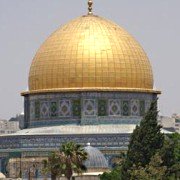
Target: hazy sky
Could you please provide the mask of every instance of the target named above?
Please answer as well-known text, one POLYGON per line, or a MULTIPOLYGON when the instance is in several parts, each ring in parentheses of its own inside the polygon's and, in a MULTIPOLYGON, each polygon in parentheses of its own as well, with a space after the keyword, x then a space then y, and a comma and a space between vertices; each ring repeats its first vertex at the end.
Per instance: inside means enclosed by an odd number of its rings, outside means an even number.
MULTIPOLYGON (((23 109, 23 99, 20 95, 20 92, 27 89, 29 68, 33 57, 39 47, 50 34, 60 26, 72 19, 87 13, 87 0, 0 0, 0 118, 4 118, 8 119, 18 113, 21 113, 23 109)), ((98 0, 94 0, 94 11, 96 15, 103 16, 114 21, 118 24, 123 27, 137 39, 143 47, 148 55, 154 70, 155 87, 163 91, 160 97, 160 106, 161 114, 170 115, 173 113, 180 113, 180 0, 98 0)))

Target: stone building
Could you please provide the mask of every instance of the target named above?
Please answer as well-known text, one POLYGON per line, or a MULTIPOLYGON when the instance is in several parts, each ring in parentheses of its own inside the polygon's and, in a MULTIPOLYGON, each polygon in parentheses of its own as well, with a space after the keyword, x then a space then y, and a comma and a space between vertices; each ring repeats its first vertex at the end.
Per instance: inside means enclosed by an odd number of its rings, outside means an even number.
POLYGON ((0 135, 5 134, 11 134, 17 132, 19 129, 20 131, 19 126, 19 122, 17 121, 12 121, 4 120, 0 120, 0 135))
POLYGON ((158 118, 158 122, 163 128, 163 129, 173 132, 175 132, 175 118, 166 116, 159 116, 158 118))
POLYGON ((175 122, 175 131, 179 133, 180 133, 180 115, 176 114, 174 114, 173 113, 172 118, 174 118, 175 122))
POLYGON ((29 177, 31 169, 35 169, 33 177, 42 177, 41 170, 40 172, 42 159, 47 157, 49 153, 57 148, 63 143, 69 141, 74 141, 85 146, 89 141, 93 147, 100 150, 106 157, 109 167, 120 152, 127 150, 127 146, 129 142, 130 135, 135 127, 139 123, 146 112, 149 108, 152 101, 156 99, 160 92, 152 87, 154 83, 152 69, 150 62, 146 54, 138 42, 125 30, 113 22, 92 13, 92 0, 88 1, 88 14, 77 18, 71 21, 58 29, 46 40, 36 53, 31 65, 29 75, 29 90, 22 93, 24 100, 24 119, 19 126, 23 129, 11 135, 0 136, 0 157, 1 171, 6 172, 8 166, 8 172, 11 177, 16 177, 21 173, 23 178, 29 177))

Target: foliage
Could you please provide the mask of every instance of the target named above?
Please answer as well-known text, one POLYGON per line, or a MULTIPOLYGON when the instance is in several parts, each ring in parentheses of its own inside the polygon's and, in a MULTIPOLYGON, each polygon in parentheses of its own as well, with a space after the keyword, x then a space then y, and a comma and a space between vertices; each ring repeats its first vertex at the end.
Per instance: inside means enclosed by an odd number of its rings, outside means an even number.
POLYGON ((101 180, 121 180, 121 176, 122 164, 124 163, 125 157, 126 159, 125 153, 121 153, 118 157, 116 157, 114 162, 113 163, 113 170, 111 172, 107 172, 103 173, 100 177, 101 180))
POLYGON ((167 167, 162 165, 163 163, 163 162, 160 155, 158 154, 160 153, 156 153, 151 159, 150 163, 144 167, 141 166, 137 167, 133 167, 133 170, 130 171, 130 176, 131 178, 129 179, 136 180, 147 180, 151 179, 158 180, 162 180, 165 175, 167 168, 167 167))
POLYGON ((157 150, 161 149, 163 145, 164 137, 164 136, 161 132, 161 127, 162 126, 158 125, 157 118, 158 113, 157 108, 157 100, 153 102, 152 103, 149 110, 141 122, 139 126, 136 127, 132 135, 131 136, 130 143, 128 147, 127 157, 125 163, 123 164, 122 175, 123 179, 129 179, 130 175, 128 170, 132 169, 134 166, 137 167, 141 167, 145 168, 150 162, 152 157, 156 154, 157 150))
POLYGON ((180 178, 180 134, 176 133, 168 135, 165 139, 164 145, 163 147, 160 151, 161 156, 164 162, 163 161, 163 165, 167 166, 166 177, 168 177, 170 179, 176 179, 180 178))
POLYGON ((151 106, 149 110, 141 122, 139 126, 136 127, 131 137, 129 146, 128 147, 127 156, 122 166, 117 167, 110 173, 104 173, 100 178, 104 180, 106 179, 111 180, 111 179, 116 180, 122 179, 123 180, 130 180, 128 179, 137 180, 147 180, 151 179, 158 180, 165 179, 169 180, 180 179, 180 134, 175 133, 170 135, 165 135, 161 133, 161 127, 162 126, 158 125, 157 118, 158 113, 157 108, 157 100, 152 102, 151 106))
POLYGON ((113 159, 112 157, 111 164, 112 162, 112 168, 116 168, 122 166, 126 158, 126 153, 125 152, 121 152, 117 157, 116 155, 113 159))
POLYGON ((43 162, 44 166, 43 171, 44 173, 48 173, 50 172, 52 177, 50 178, 54 179, 58 176, 60 176, 64 175, 69 179, 72 177, 73 173, 74 172, 79 174, 86 170, 86 168, 83 163, 87 158, 87 154, 84 150, 82 146, 74 143, 73 142, 69 142, 67 143, 62 145, 58 151, 52 152, 51 156, 49 156, 48 160, 44 160, 43 162))
POLYGON ((150 163, 144 167, 140 166, 133 166, 133 168, 129 170, 130 178, 134 180, 135 179, 142 180, 140 179, 147 180, 152 179, 159 180, 163 179, 168 180, 172 180, 179 179, 180 177, 180 168, 179 153, 178 155, 179 149, 180 138, 179 134, 170 134, 172 135, 165 136, 164 143, 163 141, 163 146, 161 149, 157 150, 157 152, 151 159, 150 163))
POLYGON ((159 151, 161 155, 163 161, 163 165, 167 166, 168 168, 172 166, 175 162, 174 150, 175 146, 174 142, 171 140, 166 136, 165 137, 164 141, 163 146, 159 151))
POLYGON ((180 134, 176 133, 168 135, 161 134, 161 126, 158 125, 157 120, 157 113, 158 115, 157 106, 157 101, 152 103, 150 108, 146 115, 141 122, 139 127, 138 125, 132 134, 128 150, 127 155, 124 161, 117 166, 109 173, 105 173, 100 176, 101 180, 149 180, 149 179, 156 180, 173 180, 180 179, 180 134))
POLYGON ((118 166, 114 168, 111 172, 107 172, 103 173, 100 177, 101 180, 121 180, 121 166, 118 166))
POLYGON ((59 164, 61 157, 59 156, 59 152, 57 151, 53 152, 52 152, 50 156, 49 155, 48 160, 43 160, 43 164, 44 166, 42 171, 45 175, 46 174, 50 172, 51 174, 51 178, 52 180, 56 179, 57 176, 60 176, 60 162, 59 164))
POLYGON ((174 150, 173 153, 174 151, 175 160, 176 162, 180 162, 180 134, 178 133, 173 133, 175 134, 170 134, 169 136, 170 140, 174 142, 174 150))

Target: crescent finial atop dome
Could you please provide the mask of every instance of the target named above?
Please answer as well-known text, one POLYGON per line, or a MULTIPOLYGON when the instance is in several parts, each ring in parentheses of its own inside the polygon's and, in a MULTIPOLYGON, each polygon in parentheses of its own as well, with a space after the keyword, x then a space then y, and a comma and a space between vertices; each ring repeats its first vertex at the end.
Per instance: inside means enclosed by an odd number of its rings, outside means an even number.
POLYGON ((92 11, 93 7, 92 9, 93 1, 92 0, 88 0, 88 15, 92 15, 93 14, 92 11))

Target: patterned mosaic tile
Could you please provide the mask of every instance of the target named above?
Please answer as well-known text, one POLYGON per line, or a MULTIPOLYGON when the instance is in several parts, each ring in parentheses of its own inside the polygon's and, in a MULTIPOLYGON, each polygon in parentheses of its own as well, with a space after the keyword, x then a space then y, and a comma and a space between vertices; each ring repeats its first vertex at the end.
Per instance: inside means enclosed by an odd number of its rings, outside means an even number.
POLYGON ((125 100, 123 100, 122 103, 122 115, 125 116, 129 116, 130 114, 130 105, 129 101, 125 100))
POLYGON ((132 101, 131 99, 131 115, 134 116, 139 116, 139 100, 137 100, 133 99, 132 101))
POLYGON ((73 112, 73 116, 75 116, 80 117, 81 115, 81 103, 80 99, 75 99, 77 100, 73 100, 72 110, 73 112))
POLYGON ((140 116, 144 116, 145 112, 145 101, 141 100, 140 103, 140 116))
POLYGON ((35 118, 40 118, 40 103, 41 102, 37 101, 35 103, 35 118))
POLYGON ((98 116, 107 116, 107 100, 100 99, 99 101, 98 99, 98 116))
POLYGON ((84 117, 85 116, 92 116, 96 115, 96 111, 95 100, 91 99, 84 99, 83 104, 84 117))
POLYGON ((108 101, 110 102, 108 104, 109 108, 109 115, 112 116, 116 116, 121 115, 121 109, 120 100, 118 99, 112 99, 108 101))
POLYGON ((34 101, 31 101, 30 104, 30 119, 34 119, 35 117, 35 105, 34 101))
POLYGON ((58 115, 58 103, 56 102, 51 102, 50 109, 51 117, 57 117, 58 115))
POLYGON ((51 123, 60 124, 65 124, 78 123, 76 124, 85 123, 93 124, 124 123, 137 123, 144 114, 149 109, 151 101, 155 98, 152 94, 141 93, 137 93, 101 92, 80 92, 74 93, 58 93, 54 94, 32 95, 27 98, 25 97, 26 106, 25 113, 25 119, 24 123, 28 127, 32 126, 35 127, 38 123, 38 126, 51 125, 51 123), (49 107, 47 106, 49 102, 49 107))
POLYGON ((40 117, 43 118, 49 118, 49 102, 41 102, 40 105, 40 117))
POLYGON ((71 101, 69 100, 60 100, 59 107, 59 116, 62 117, 67 117, 71 116, 71 101))

